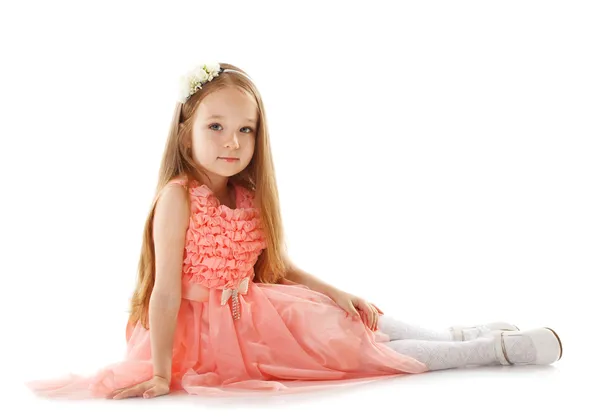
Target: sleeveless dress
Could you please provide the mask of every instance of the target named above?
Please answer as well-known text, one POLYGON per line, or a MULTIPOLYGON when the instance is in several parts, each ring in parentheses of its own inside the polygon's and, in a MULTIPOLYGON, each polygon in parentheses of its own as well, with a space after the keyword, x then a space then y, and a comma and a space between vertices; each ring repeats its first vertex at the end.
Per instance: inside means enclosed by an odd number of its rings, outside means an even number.
MULTIPOLYGON (((379 330, 373 331, 360 320, 354 320, 328 296, 288 280, 278 284, 254 282, 254 264, 266 245, 253 193, 240 185, 235 185, 236 209, 221 205, 210 188, 181 176, 168 182, 185 187, 189 193, 191 214, 186 236, 182 275, 182 298, 177 318, 173 344, 171 392, 183 390, 190 394, 209 396, 253 395, 261 393, 272 395, 361 383, 407 374, 420 373, 429 370, 424 363, 395 351, 383 343, 391 339, 379 330)), ((69 374, 61 379, 28 381, 26 386, 39 396, 70 398, 105 398, 112 391, 147 380, 153 376, 150 333, 139 322, 126 328, 127 353, 122 361, 109 365, 90 376, 69 374)))

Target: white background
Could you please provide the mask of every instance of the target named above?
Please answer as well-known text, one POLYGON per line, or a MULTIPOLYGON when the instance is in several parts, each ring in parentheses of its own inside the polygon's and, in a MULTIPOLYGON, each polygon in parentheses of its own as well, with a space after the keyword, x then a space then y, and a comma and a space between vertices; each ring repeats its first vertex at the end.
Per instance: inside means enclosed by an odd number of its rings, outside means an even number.
POLYGON ((597 2, 570 1, 336 2, 227 2, 47 2, 3 2, 0 11, 0 36, 2 40, 0 150, 2 202, 0 208, 2 357, 2 414, 129 415, 138 407, 151 416, 178 411, 215 415, 224 414, 390 413, 407 415, 423 412, 469 415, 544 412, 550 415, 598 407, 590 396, 598 368, 597 283, 599 277, 600 93, 600 15, 597 2), (287 241, 292 259, 302 268, 340 288, 359 295, 402 320, 434 328, 503 320, 525 329, 549 325, 561 335, 565 356, 551 367, 501 367, 441 371, 323 394, 299 395, 257 401, 164 397, 148 400, 77 402, 46 401, 33 397, 22 383, 27 380, 93 371, 124 356, 128 304, 135 282, 143 227, 150 205, 174 104, 177 76, 204 59, 232 63, 248 72, 259 88, 266 106, 287 241))

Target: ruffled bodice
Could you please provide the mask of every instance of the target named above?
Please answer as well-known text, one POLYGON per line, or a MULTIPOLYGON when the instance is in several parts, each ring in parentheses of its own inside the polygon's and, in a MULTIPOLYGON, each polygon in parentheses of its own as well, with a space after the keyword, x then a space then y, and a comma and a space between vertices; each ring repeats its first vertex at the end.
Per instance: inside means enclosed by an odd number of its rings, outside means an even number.
POLYGON ((190 221, 186 236, 182 278, 184 283, 197 284, 216 289, 236 288, 244 278, 248 277, 251 281, 254 277, 254 266, 262 250, 266 248, 266 241, 261 225, 259 211, 255 206, 253 192, 240 185, 234 185, 236 200, 235 209, 222 205, 207 184, 199 184, 196 180, 183 177, 169 181, 181 184, 187 188, 190 198, 190 221))

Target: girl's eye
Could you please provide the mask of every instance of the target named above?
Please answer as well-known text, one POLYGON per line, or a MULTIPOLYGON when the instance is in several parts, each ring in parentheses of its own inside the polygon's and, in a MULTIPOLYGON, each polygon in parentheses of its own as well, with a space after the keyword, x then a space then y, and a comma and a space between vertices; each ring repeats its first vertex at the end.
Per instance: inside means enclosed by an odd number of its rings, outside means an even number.
MULTIPOLYGON (((243 133, 250 133, 252 132, 252 128, 248 127, 244 127, 243 129, 249 129, 249 131, 243 133)), ((214 126, 220 126, 220 124, 216 123, 209 125, 209 128, 213 128, 211 127, 214 126)), ((214 129, 210 129, 212 130, 214 129)))

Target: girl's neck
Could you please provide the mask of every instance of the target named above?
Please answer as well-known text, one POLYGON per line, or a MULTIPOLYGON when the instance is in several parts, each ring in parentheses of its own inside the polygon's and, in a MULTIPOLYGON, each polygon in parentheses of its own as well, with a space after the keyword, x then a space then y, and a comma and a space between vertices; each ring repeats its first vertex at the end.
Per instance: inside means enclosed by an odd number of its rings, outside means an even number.
POLYGON ((231 183, 227 183, 224 190, 222 190, 219 192, 211 188, 211 190, 219 202, 219 204, 225 205, 232 209, 236 209, 236 194, 234 185, 231 183))

